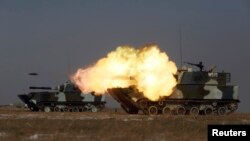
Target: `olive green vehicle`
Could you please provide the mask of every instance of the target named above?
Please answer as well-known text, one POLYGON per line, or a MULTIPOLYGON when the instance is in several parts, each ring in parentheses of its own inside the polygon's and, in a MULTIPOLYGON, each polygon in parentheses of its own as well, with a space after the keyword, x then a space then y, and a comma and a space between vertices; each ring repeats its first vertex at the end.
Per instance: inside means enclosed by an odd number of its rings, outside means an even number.
POLYGON ((162 97, 157 101, 151 101, 143 96, 143 94, 136 89, 136 88, 132 86, 128 88, 114 88, 108 89, 109 94, 117 101, 121 104, 121 106, 127 113, 132 114, 137 114, 140 110, 145 114, 155 115, 160 114, 188 115, 187 114, 193 115, 197 115, 201 114, 210 115, 214 114, 223 115, 231 113, 237 110, 239 101, 238 94, 239 89, 238 86, 229 85, 230 79, 231 78, 230 73, 222 72, 213 72, 214 68, 208 71, 203 71, 203 67, 202 63, 196 64, 188 63, 188 64, 197 66, 201 69, 198 71, 193 71, 192 68, 179 70, 176 76, 177 84, 173 92, 170 96, 166 97, 162 97))
POLYGON ((59 112, 68 112, 68 111, 72 112, 89 111, 96 112, 103 109, 105 106, 105 96, 103 95, 96 96, 94 93, 81 93, 81 91, 71 83, 67 82, 55 88, 47 87, 32 87, 31 85, 30 89, 36 89, 45 90, 43 91, 35 92, 31 92, 27 94, 22 94, 17 96, 26 104, 26 106, 32 111, 39 111, 52 112, 50 111, 59 112))

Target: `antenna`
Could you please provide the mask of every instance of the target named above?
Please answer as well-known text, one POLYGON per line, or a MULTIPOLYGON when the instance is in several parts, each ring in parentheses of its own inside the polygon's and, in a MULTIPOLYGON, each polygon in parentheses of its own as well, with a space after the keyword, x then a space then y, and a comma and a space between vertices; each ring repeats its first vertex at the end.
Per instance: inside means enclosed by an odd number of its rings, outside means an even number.
POLYGON ((179 27, 179 37, 181 38, 179 38, 180 52, 180 62, 182 68, 182 61, 183 63, 182 54, 182 33, 181 24, 179 27))
POLYGON ((67 68, 68 70, 68 77, 71 73, 71 60, 69 52, 68 55, 67 59, 68 63, 67 68))

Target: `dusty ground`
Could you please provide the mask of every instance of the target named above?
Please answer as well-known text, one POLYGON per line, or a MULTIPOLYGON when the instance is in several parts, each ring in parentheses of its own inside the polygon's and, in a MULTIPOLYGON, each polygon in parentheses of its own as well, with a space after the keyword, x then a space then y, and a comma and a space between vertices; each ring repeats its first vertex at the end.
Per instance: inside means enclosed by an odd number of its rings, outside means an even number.
POLYGON ((129 115, 121 111, 115 112, 115 110, 107 110, 102 112, 96 113, 83 112, 79 113, 54 113, 32 112, 22 108, 2 107, 0 110, 0 140, 3 141, 18 140, 22 141, 43 140, 49 141, 54 140, 66 141, 70 140, 72 141, 77 140, 82 141, 86 140, 107 141, 111 140, 112 141, 130 141, 134 140, 139 141, 141 140, 146 141, 174 141, 176 140, 181 141, 185 140, 190 141, 194 141, 207 140, 207 124, 250 124, 250 114, 240 113, 224 116, 200 116, 196 117, 188 116, 157 116, 135 115, 129 115))

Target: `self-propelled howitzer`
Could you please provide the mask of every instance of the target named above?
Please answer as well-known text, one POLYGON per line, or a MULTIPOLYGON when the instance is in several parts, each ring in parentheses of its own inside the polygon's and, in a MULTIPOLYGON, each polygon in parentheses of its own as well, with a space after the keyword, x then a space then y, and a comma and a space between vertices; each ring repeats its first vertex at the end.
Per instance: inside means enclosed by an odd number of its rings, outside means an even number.
POLYGON ((194 115, 202 114, 209 115, 215 114, 222 115, 234 112, 238 108, 239 98, 238 99, 239 90, 238 86, 232 85, 229 84, 231 77, 230 73, 222 72, 213 72, 213 70, 205 71, 201 70, 197 71, 193 71, 190 67, 189 69, 183 69, 179 70, 176 76, 177 84, 173 92, 170 96, 162 97, 156 101, 152 101, 143 96, 143 93, 138 91, 137 87, 132 86, 127 88, 114 88, 108 89, 109 94, 117 101, 120 103, 122 108, 128 113, 133 114, 137 114, 140 110, 145 114, 155 115, 160 114, 166 114, 183 115, 187 114, 194 115))

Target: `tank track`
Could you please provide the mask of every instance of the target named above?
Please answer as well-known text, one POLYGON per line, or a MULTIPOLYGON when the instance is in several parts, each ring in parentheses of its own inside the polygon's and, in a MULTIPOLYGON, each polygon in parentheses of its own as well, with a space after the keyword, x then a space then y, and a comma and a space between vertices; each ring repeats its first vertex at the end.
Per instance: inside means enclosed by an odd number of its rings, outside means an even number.
POLYGON ((150 101, 146 99, 141 99, 136 102, 138 106, 138 107, 144 114, 149 115, 195 115, 193 116, 200 115, 224 115, 229 114, 237 110, 238 106, 239 100, 212 100, 214 99, 208 100, 196 100, 174 99, 170 99, 159 101, 150 101))
POLYGON ((80 112, 87 111, 96 112, 100 111, 105 108, 105 103, 107 102, 71 102, 73 101, 67 102, 49 101, 40 102, 35 104, 31 102, 30 101, 29 97, 26 95, 18 95, 18 96, 26 105, 30 110, 35 112, 36 111, 53 112, 80 112))
POLYGON ((67 102, 68 103, 62 102, 58 103, 48 102, 41 102, 36 104, 37 109, 36 111, 53 112, 83 112, 85 111, 96 112, 100 111, 105 108, 105 102, 98 103, 84 102, 71 103, 67 102))

